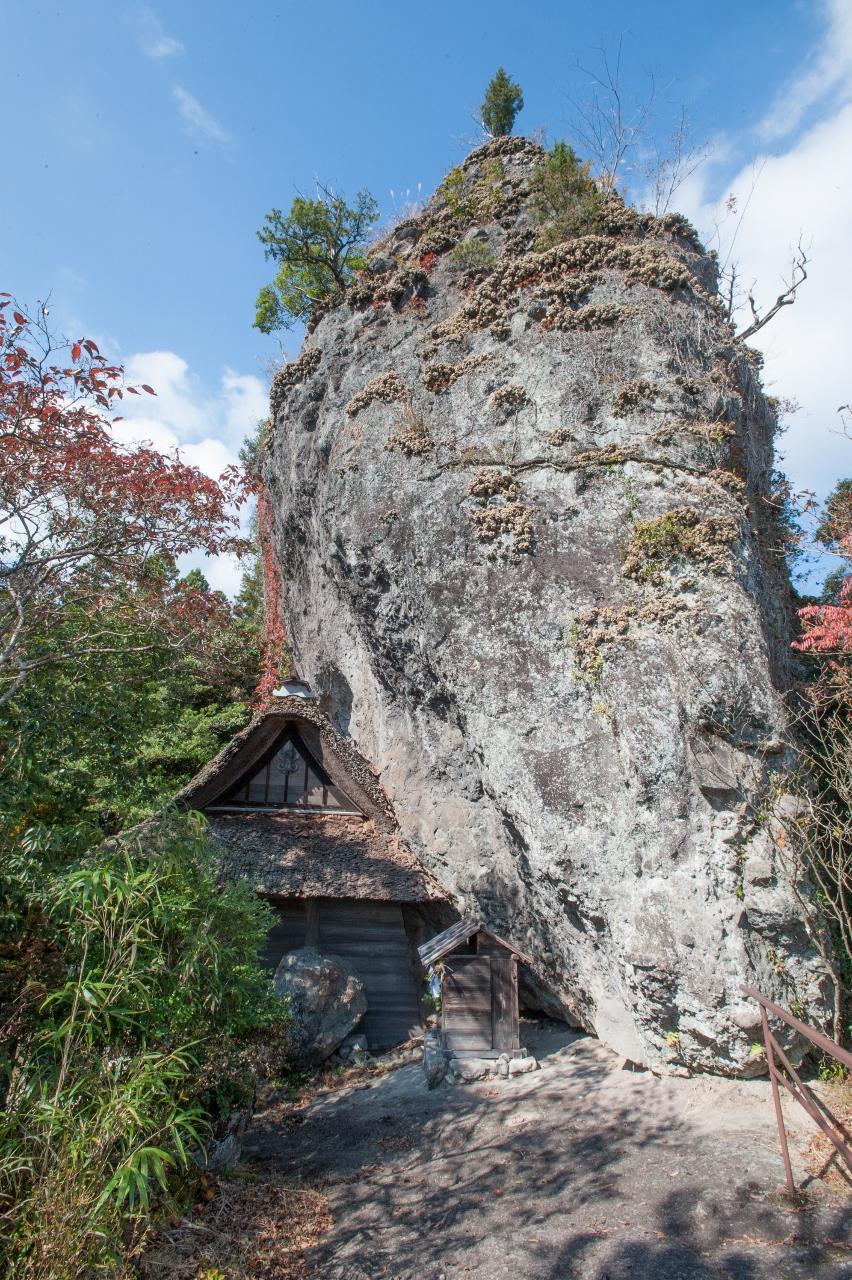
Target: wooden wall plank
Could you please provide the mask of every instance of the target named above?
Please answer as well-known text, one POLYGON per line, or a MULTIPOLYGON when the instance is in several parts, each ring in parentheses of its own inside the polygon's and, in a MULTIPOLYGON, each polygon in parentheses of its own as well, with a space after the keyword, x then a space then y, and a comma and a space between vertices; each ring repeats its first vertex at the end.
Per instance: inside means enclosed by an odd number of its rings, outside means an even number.
POLYGON ((305 907, 303 902, 297 900, 286 904, 272 904, 276 913, 276 922, 268 933, 262 959, 265 966, 274 971, 284 954, 290 951, 299 949, 305 946, 305 907))
POLYGON ((404 927, 401 906, 396 903, 350 900, 315 899, 272 902, 277 918, 267 938, 264 961, 273 970, 284 954, 312 943, 323 953, 338 956, 364 982, 369 1008, 361 1026, 371 1048, 384 1048, 403 1041, 420 1022, 420 1008, 410 945, 404 927))
POLYGON ((445 1045, 450 1049, 491 1051, 492 1045, 491 978, 490 959, 486 957, 451 955, 442 982, 442 1028, 445 1045))
POLYGON ((364 982, 369 1007, 360 1028, 366 1036, 371 1048, 387 1047, 405 1040, 420 1021, 419 1001, 414 979, 411 951, 404 927, 401 908, 398 903, 324 899, 319 902, 320 937, 321 950, 339 956, 364 982))

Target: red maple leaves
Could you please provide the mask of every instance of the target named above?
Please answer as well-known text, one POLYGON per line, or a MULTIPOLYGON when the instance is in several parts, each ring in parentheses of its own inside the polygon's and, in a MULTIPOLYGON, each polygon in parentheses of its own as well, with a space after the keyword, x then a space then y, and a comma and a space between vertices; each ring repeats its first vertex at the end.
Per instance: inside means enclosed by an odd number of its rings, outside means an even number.
POLYGON ((804 635, 792 645, 797 650, 820 654, 852 654, 852 575, 846 577, 841 587, 838 605, 808 605, 799 610, 798 615, 803 624, 804 635))
POLYGON ((163 585, 170 577, 156 569, 195 549, 214 554, 241 548, 236 508, 246 495, 242 474, 233 467, 215 482, 176 454, 166 456, 148 445, 122 443, 113 430, 115 409, 126 394, 156 394, 149 385, 128 386, 120 365, 110 364, 90 338, 57 342, 50 333, 45 306, 33 314, 0 293, 0 703, 8 698, 33 667, 66 656, 50 652, 51 625, 66 614, 70 600, 91 614, 103 609, 103 601, 118 594, 132 609, 134 601, 145 615, 171 625, 196 606, 209 612, 210 604, 170 599, 167 609, 163 585), (39 654, 33 654, 31 640, 39 633, 39 654))

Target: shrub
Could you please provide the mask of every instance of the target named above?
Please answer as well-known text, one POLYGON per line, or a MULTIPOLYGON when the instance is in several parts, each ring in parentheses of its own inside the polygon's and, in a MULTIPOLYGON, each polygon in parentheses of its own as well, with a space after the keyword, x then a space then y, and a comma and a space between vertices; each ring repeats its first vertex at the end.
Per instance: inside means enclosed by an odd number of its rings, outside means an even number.
POLYGON ((730 557, 730 546, 737 534, 737 524, 729 517, 711 517, 702 521, 694 510, 687 508, 677 508, 660 516, 634 523, 631 540, 627 550, 623 566, 624 575, 646 583, 659 583, 662 572, 682 559, 699 561, 713 571, 726 572, 730 557))
POLYGON ((504 172, 502 161, 498 156, 482 165, 478 176, 468 174, 459 166, 450 170, 440 184, 438 191, 456 222, 462 225, 468 225, 476 221, 486 221, 496 216, 501 209, 504 172))
POLYGON ((602 200, 601 195, 591 176, 589 164, 581 162, 571 147, 565 142, 557 142, 535 169, 530 182, 533 214, 541 226, 535 246, 540 252, 573 237, 594 232, 599 228, 602 200))
POLYGON ((843 1045, 852 1042, 852 824, 852 725, 848 655, 831 658, 795 704, 794 726, 797 732, 797 767, 784 778, 783 790, 772 797, 775 844, 796 896, 809 922, 809 932, 834 980, 832 1037, 843 1045))
POLYGON ((474 238, 457 243, 448 256, 453 268, 464 273, 475 273, 491 271, 496 261, 496 256, 487 242, 477 238, 474 238))
POLYGON ((91 853, 80 865, 49 871, 50 851, 40 833, 32 831, 6 850, 1 947, 5 961, 0 1072, 0 1218, 6 1227, 0 1247, 0 1271, 11 1280, 67 1280, 107 1267, 120 1276, 124 1255, 143 1236, 152 1200, 172 1194, 218 1115, 252 1096, 255 1072, 270 1052, 281 1052, 285 1012, 257 958, 268 926, 268 910, 245 884, 216 885, 214 862, 198 816, 172 814, 91 853))

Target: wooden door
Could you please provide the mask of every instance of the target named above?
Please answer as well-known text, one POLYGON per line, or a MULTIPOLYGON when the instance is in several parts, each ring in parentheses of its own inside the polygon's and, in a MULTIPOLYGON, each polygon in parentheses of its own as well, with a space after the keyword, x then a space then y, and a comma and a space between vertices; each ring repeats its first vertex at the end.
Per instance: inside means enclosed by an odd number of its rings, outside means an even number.
POLYGON ((442 985, 442 1026, 446 1048, 460 1052, 490 1052, 492 1048, 492 995, 491 962, 489 957, 452 954, 447 959, 442 985))
POLYGON ((518 1006, 517 987, 517 968, 514 956, 504 953, 490 956, 492 983, 492 1032, 494 1049, 500 1051, 517 1050, 519 1046, 518 1006))

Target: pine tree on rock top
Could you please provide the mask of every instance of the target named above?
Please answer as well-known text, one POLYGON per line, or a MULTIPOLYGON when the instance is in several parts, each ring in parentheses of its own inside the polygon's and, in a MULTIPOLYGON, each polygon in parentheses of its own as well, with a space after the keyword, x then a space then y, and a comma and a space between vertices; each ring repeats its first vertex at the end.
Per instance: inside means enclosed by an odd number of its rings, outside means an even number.
POLYGON ((358 191, 353 207, 348 206, 345 197, 319 184, 316 200, 297 195, 287 216, 277 209, 270 211, 258 235, 268 257, 280 264, 275 280, 261 289, 257 297, 255 327, 267 334, 309 317, 314 304, 349 283, 354 272, 366 265, 362 253, 369 230, 379 216, 378 204, 367 190, 358 191))
POLYGON ((511 134, 517 114, 523 109, 524 104, 522 91, 520 85, 513 81, 501 66, 487 87, 486 94, 480 110, 480 118, 482 126, 491 137, 511 134))

